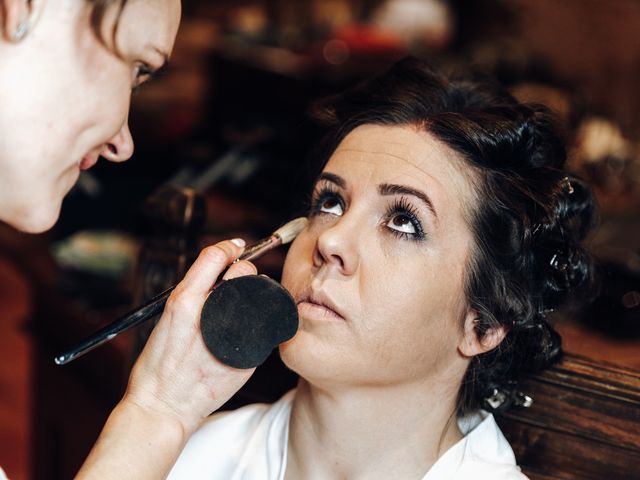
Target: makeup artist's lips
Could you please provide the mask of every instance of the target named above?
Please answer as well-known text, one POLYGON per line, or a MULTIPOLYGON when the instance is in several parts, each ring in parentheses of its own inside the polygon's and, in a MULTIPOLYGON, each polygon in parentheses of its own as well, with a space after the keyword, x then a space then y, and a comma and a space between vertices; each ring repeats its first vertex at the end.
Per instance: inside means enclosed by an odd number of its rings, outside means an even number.
POLYGON ((79 165, 80 170, 87 170, 94 166, 97 162, 99 157, 99 155, 95 154, 87 154, 81 161, 79 165))
POLYGON ((297 301, 297 303, 300 315, 304 318, 323 320, 340 320, 344 321, 345 319, 333 302, 326 294, 309 289, 302 294, 297 301))

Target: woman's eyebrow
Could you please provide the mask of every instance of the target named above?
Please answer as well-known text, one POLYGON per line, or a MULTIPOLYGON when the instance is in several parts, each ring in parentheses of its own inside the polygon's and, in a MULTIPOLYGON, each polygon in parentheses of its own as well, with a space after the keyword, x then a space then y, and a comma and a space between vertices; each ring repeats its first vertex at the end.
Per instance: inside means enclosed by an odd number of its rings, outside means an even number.
POLYGON ((421 200, 432 213, 438 221, 438 216, 432 201, 430 199, 427 194, 421 191, 407 186, 394 184, 382 184, 378 186, 380 195, 411 195, 421 200))
POLYGON ((341 177, 335 174, 328 172, 322 172, 318 178, 317 182, 316 183, 322 180, 328 181, 335 184, 339 187, 343 189, 347 188, 346 187, 346 181, 341 177))

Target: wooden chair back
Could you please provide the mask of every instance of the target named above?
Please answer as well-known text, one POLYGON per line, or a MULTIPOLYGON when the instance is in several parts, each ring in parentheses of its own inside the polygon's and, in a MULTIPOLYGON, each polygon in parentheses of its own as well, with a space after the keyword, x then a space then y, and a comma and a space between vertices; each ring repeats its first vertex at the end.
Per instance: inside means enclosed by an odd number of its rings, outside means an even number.
POLYGON ((521 391, 535 400, 529 408, 517 407, 497 417, 498 422, 513 448, 520 467, 532 480, 553 479, 626 479, 640 479, 640 372, 569 355, 560 364, 522 383, 521 391))

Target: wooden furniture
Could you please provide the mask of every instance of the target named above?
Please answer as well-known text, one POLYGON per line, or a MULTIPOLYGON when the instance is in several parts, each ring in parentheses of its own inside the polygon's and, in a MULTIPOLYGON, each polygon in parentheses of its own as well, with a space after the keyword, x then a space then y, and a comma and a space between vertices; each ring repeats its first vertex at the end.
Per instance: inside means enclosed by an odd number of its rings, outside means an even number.
MULTIPOLYGON (((142 246, 138 259, 134 281, 135 287, 132 304, 135 306, 144 304, 153 297, 179 282, 197 255, 196 239, 205 218, 205 198, 192 189, 171 185, 163 185, 149 196, 144 205, 144 215, 153 232, 142 246)), ((133 357, 137 358, 159 318, 157 317, 138 326, 135 330, 135 343, 133 349, 133 357)))
POLYGON ((82 298, 70 298, 61 293, 55 280, 59 275, 56 266, 42 256, 38 260, 33 254, 22 266, 31 279, 34 292, 34 310, 29 329, 33 343, 32 356, 32 367, 31 462, 31 479, 61 480, 73 478, 92 447, 109 414, 122 395, 130 364, 131 339, 125 334, 82 358, 68 365, 59 366, 54 363, 54 357, 90 334, 126 312, 128 306, 95 309, 84 303, 82 298))
POLYGON ((640 372, 574 356, 568 355, 560 364, 522 383, 521 390, 535 400, 530 408, 517 407, 499 416, 498 422, 511 444, 522 469, 532 480, 553 479, 626 479, 640 479, 640 372))

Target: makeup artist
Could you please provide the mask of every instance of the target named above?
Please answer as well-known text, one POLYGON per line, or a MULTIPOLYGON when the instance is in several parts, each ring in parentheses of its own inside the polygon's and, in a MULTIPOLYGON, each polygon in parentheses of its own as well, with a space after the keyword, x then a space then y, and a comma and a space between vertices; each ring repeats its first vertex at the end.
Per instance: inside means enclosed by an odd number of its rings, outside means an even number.
MULTIPOLYGON (((121 163, 130 158, 134 147, 127 121, 132 89, 146 82, 164 65, 172 50, 182 9, 179 0, 0 0, 0 220, 22 231, 36 233, 49 229, 57 221, 63 198, 76 182, 81 171, 92 167, 100 158, 121 163)), ((79 478, 157 478, 157 471, 168 471, 186 440, 207 415, 221 406, 247 379, 253 371, 235 370, 216 361, 204 346, 197 325, 197 315, 213 282, 225 266, 242 254, 243 241, 224 241, 204 250, 170 299, 159 323, 134 368, 126 394, 110 416, 99 439, 79 474, 79 478)), ((227 278, 256 272, 249 262, 238 262, 226 273, 227 278)))

